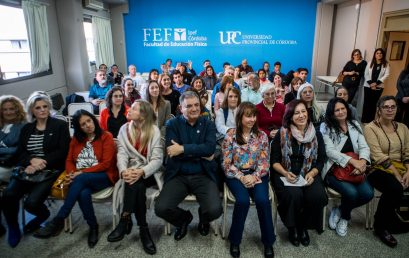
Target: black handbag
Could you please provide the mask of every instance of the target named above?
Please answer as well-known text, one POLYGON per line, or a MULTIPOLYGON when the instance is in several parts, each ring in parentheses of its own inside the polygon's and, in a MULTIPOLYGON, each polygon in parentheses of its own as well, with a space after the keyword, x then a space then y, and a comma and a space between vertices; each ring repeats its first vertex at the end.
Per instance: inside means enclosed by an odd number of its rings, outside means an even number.
POLYGON ((13 169, 11 177, 18 180, 36 183, 42 182, 47 180, 53 178, 61 172, 62 171, 56 170, 45 169, 43 170, 37 171, 33 174, 29 174, 24 171, 25 169, 24 167, 20 167, 18 166, 13 169))

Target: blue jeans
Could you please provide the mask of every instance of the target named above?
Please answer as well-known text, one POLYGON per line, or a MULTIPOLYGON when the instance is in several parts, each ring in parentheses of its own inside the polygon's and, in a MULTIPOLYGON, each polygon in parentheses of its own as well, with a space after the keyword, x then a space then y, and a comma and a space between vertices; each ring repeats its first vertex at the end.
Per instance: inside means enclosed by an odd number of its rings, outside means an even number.
POLYGON ((85 219, 90 227, 94 227, 98 225, 95 216, 91 197, 92 193, 97 192, 106 188, 112 186, 112 184, 109 179, 105 172, 98 172, 94 173, 84 172, 76 177, 71 184, 68 192, 67 196, 63 205, 60 209, 56 217, 59 218, 64 219, 68 217, 71 211, 74 206, 76 201, 78 201, 78 203, 85 219))
POLYGON ((243 184, 236 178, 226 178, 226 183, 236 200, 234 208, 232 222, 229 237, 230 242, 235 245, 239 245, 242 238, 244 227, 250 204, 250 196, 251 196, 256 205, 263 244, 269 246, 273 244, 276 238, 274 232, 274 228, 272 218, 271 204, 269 198, 269 181, 268 176, 264 176, 261 183, 255 185, 254 188, 245 188, 243 184))
POLYGON ((350 220, 351 216, 351 212, 353 208, 359 207, 369 202, 374 196, 374 192, 373 188, 366 179, 360 184, 354 184, 347 182, 338 180, 333 174, 327 174, 326 179, 327 185, 341 194, 341 206, 340 204, 341 218, 346 220, 350 220))

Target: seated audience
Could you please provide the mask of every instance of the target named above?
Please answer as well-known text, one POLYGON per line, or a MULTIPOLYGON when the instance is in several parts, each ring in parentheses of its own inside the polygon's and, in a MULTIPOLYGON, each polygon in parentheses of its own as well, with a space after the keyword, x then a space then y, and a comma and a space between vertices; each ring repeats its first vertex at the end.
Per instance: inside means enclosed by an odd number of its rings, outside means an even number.
POLYGON ((278 209, 281 219, 288 230, 290 242, 295 246, 299 246, 300 243, 305 246, 309 246, 310 240, 307 229, 316 229, 319 233, 323 231, 322 227, 323 215, 323 208, 327 205, 328 201, 320 173, 323 167, 326 156, 324 142, 321 133, 315 129, 308 116, 307 106, 305 102, 301 100, 294 100, 287 105, 285 114, 283 120, 283 126, 277 133, 272 144, 271 153, 272 184, 278 199, 278 209), (296 184, 299 180, 306 181, 304 185, 292 186, 291 184, 296 184), (284 182, 290 184, 290 186, 286 186, 284 182))
POLYGON ((129 106, 125 105, 124 98, 124 92, 120 86, 115 86, 106 94, 106 108, 102 110, 100 115, 99 124, 102 129, 111 133, 114 138, 118 138, 117 137, 120 127, 128 121, 126 117, 128 112, 129 106))
POLYGON ((116 147, 111 133, 104 131, 98 126, 98 121, 94 115, 85 110, 79 110, 73 115, 72 121, 74 129, 74 135, 71 141, 68 155, 65 163, 66 173, 65 182, 69 184, 68 192, 63 204, 56 216, 33 235, 38 238, 47 238, 58 235, 60 231, 64 228, 64 221, 70 214, 77 201, 89 228, 88 241, 88 245, 91 249, 97 244, 99 232, 98 225, 93 207, 91 195, 108 187, 113 186, 118 179, 118 171, 116 165, 116 147))
MULTIPOLYGON (((22 128, 26 122, 26 113, 24 109, 24 105, 20 99, 14 96, 10 95, 4 95, 0 97, 0 184, 9 183, 12 172, 12 166, 14 165, 11 160, 17 149, 20 133, 22 128)), ((4 235, 6 231, 4 227, 1 222, 1 216, 3 205, 0 196, 0 236, 4 235)))
POLYGON ((294 77, 291 81, 289 88, 289 92, 286 94, 285 95, 284 100, 284 104, 286 105, 294 99, 296 99, 297 95, 297 92, 299 88, 303 83, 302 79, 298 77, 294 77))
POLYGON ((219 137, 216 138, 220 139, 221 137, 223 140, 229 130, 236 127, 236 123, 235 121, 237 113, 237 107, 241 104, 241 99, 239 90, 235 88, 229 88, 226 93, 226 96, 222 104, 220 109, 217 111, 215 124, 219 137))
POLYGON ((8 226, 8 242, 11 247, 17 246, 20 240, 21 236, 18 220, 18 214, 21 198, 26 195, 23 208, 35 216, 32 220, 25 225, 23 229, 24 233, 30 233, 36 231, 45 220, 50 216, 50 212, 44 202, 47 198, 53 184, 56 179, 64 169, 65 160, 67 155, 70 139, 70 135, 67 123, 63 121, 50 116, 50 112, 52 108, 52 103, 50 97, 45 92, 37 91, 31 94, 27 101, 27 110, 28 116, 31 122, 25 125, 21 130, 17 150, 13 159, 16 163, 18 167, 18 172, 12 177, 3 197, 4 209, 4 213, 8 226))
POLYGON ((148 76, 148 82, 151 81, 158 81, 159 75, 159 71, 156 69, 151 69, 148 76))
POLYGON ((240 90, 243 90, 245 85, 245 83, 240 73, 240 71, 239 67, 235 67, 234 70, 234 82, 238 85, 240 90))
POLYGON ((216 169, 217 165, 214 159, 214 154, 216 146, 216 130, 213 122, 203 117, 200 117, 200 101, 198 96, 194 92, 186 91, 180 98, 180 102, 182 115, 168 121, 166 135, 166 151, 168 156, 164 178, 165 183, 155 205, 155 212, 157 216, 167 221, 176 226, 176 231, 174 236, 175 240, 180 241, 186 235, 188 226, 193 218, 191 212, 182 209, 178 207, 179 203, 189 194, 195 195, 199 204, 199 220, 198 229, 200 234, 204 236, 209 234, 210 222, 218 218, 222 213, 221 202, 217 185, 218 179, 216 169))
POLYGON ((126 105, 126 106, 130 107, 134 102, 136 100, 141 98, 140 94, 134 87, 133 80, 130 78, 128 78, 123 80, 123 85, 124 97, 124 101, 126 105))
POLYGON ((217 114, 218 109, 220 108, 223 102, 225 97, 225 93, 229 88, 233 87, 233 83, 234 83, 233 77, 229 76, 224 76, 221 82, 220 87, 220 91, 217 93, 216 93, 214 105, 214 112, 217 114))
MULTIPOLYGON (((108 74, 108 70, 106 69, 108 69, 106 64, 100 64, 98 68, 100 70, 104 70, 106 74, 106 79, 108 84, 110 84, 114 85, 115 83, 114 78, 112 77, 108 74)), ((95 79, 97 78, 94 78, 93 83, 93 84, 97 84, 99 82, 95 79)))
POLYGON ((317 104, 316 98, 313 85, 312 85, 307 82, 307 83, 302 84, 299 88, 297 92, 297 99, 300 99, 304 101, 307 105, 308 116, 310 120, 314 125, 315 127, 319 127, 321 122, 323 121, 324 112, 323 111, 317 104))
POLYGON ((247 59, 243 59, 241 62, 240 66, 239 64, 238 66, 240 70, 240 72, 242 76, 247 74, 251 72, 254 72, 253 68, 249 65, 248 66, 248 62, 247 59))
POLYGON ((274 64, 274 70, 269 74, 268 79, 272 82, 274 81, 274 77, 275 75, 279 75, 282 79, 285 75, 281 72, 281 62, 277 61, 274 64))
POLYGON ((177 90, 173 89, 170 75, 166 74, 161 74, 159 78, 159 84, 161 92, 161 93, 165 100, 169 101, 171 106, 171 113, 176 116, 179 112, 179 107, 178 109, 179 103, 179 98, 181 94, 177 90))
POLYGON ((107 93, 113 86, 112 84, 107 83, 106 74, 104 70, 97 70, 96 73, 95 78, 97 82, 97 83, 91 86, 89 93, 89 101, 93 104, 94 110, 94 114, 99 114, 99 105, 103 102, 105 102, 105 98, 107 93))
POLYGON ((162 74, 168 74, 168 75, 172 73, 174 69, 174 67, 172 67, 172 59, 168 59, 170 58, 166 59, 165 64, 164 62, 161 66, 162 74))
POLYGON ((248 87, 244 88, 241 93, 241 97, 243 102, 250 102, 256 105, 261 102, 263 98, 261 92, 260 82, 258 76, 252 73, 248 76, 248 87))
MULTIPOLYGON (((216 93, 218 93, 220 91, 221 81, 223 78, 219 78, 220 82, 219 82, 215 85, 213 89, 211 98, 212 104, 213 107, 215 101, 214 101, 216 93)), ((225 73, 223 76, 223 77, 228 76, 234 77, 234 68, 231 66, 230 66, 226 68, 225 73)), ((240 89, 239 85, 234 82, 233 85, 236 88, 240 90, 240 89)))
POLYGON ((199 76, 195 76, 192 80, 191 85, 192 88, 196 89, 200 97, 201 104, 205 107, 207 103, 209 98, 207 90, 205 84, 204 78, 203 78, 199 76))
POLYGON ((263 87, 265 84, 270 83, 270 82, 266 76, 266 74, 264 70, 263 69, 259 69, 257 73, 257 74, 259 78, 260 87, 263 87))
POLYGON ((333 171, 335 166, 342 168, 353 176, 360 176, 365 174, 367 166, 370 162, 370 150, 367 144, 359 123, 352 118, 352 114, 346 101, 340 98, 333 98, 328 102, 325 116, 325 120, 321 125, 320 130, 323 136, 326 152, 328 158, 321 173, 323 180, 333 189, 341 194, 341 206, 332 208, 329 219, 329 227, 334 230, 340 236, 346 236, 348 226, 348 222, 351 218, 351 210, 367 203, 372 199, 374 194, 373 189, 364 176, 361 182, 353 182, 341 179, 333 171), (350 153, 355 153, 357 156, 351 156, 350 153), (350 172, 348 166, 352 167, 350 172))
POLYGON ((132 64, 128 66, 128 75, 124 76, 124 79, 131 78, 133 81, 135 89, 140 93, 144 92, 142 91, 144 87, 146 84, 146 82, 141 75, 137 74, 137 70, 135 65, 132 64))
POLYGON ((211 65, 211 64, 210 60, 207 60, 207 59, 203 61, 203 66, 204 70, 202 70, 199 74, 200 77, 204 77, 206 73, 206 68, 211 65))
POLYGON ((181 95, 188 87, 189 89, 189 85, 183 83, 183 77, 179 70, 175 70, 172 74, 174 85, 173 84, 173 89, 178 91, 181 95))
POLYGON ((195 71, 192 67, 192 62, 190 61, 187 63, 188 67, 184 64, 177 64, 179 65, 175 68, 178 70, 179 70, 183 78, 183 83, 187 85, 190 85, 193 77, 196 76, 196 72, 195 71))
POLYGON ((156 117, 151 105, 145 101, 141 100, 137 100, 132 106, 128 113, 128 119, 131 121, 122 126, 118 136, 118 161, 117 165, 121 176, 118 197, 118 201, 123 207, 120 220, 114 231, 109 234, 107 238, 109 242, 114 242, 122 240, 125 234, 130 234, 133 225, 131 215, 134 212, 139 229, 139 235, 145 252, 152 255, 156 253, 156 247, 151 237, 146 218, 146 188, 156 184, 161 188, 162 184, 159 170, 162 164, 163 158, 163 147, 160 141, 160 133, 158 128, 155 124, 156 117))
POLYGON ((248 102, 244 102, 239 105, 236 120, 236 128, 229 131, 222 145, 223 161, 223 167, 226 177, 226 183, 235 198, 235 202, 229 236, 230 244, 230 252, 233 257, 240 257, 240 251, 239 247, 241 242, 246 218, 249 210, 251 196, 256 205, 258 215, 261 234, 261 240, 264 246, 264 257, 274 257, 273 244, 275 240, 274 228, 272 218, 271 204, 269 198, 269 143, 267 135, 262 131, 258 129, 256 116, 257 110, 253 103, 248 102))
POLYGON ((264 61, 263 64, 262 68, 264 71, 266 75, 267 80, 270 74, 270 63, 268 61, 264 61))
POLYGON ((307 81, 308 74, 309 72, 307 68, 298 68, 297 71, 297 77, 301 78, 303 81, 303 83, 306 83, 307 81))
POLYGON ((150 103, 156 118, 156 125, 160 130, 161 137, 164 139, 165 138, 166 128, 165 124, 168 119, 170 119, 171 113, 171 106, 169 101, 165 100, 162 96, 159 85, 157 81, 150 81, 146 90, 146 96, 147 96, 146 100, 150 103))
POLYGON ((397 102, 394 96, 383 96, 378 100, 376 111, 377 118, 373 121, 365 126, 364 131, 365 137, 370 148, 371 158, 374 170, 368 176, 368 180, 372 186, 382 193, 375 213, 374 230, 375 234, 388 246, 393 247, 397 245, 397 241, 392 234, 397 233, 405 233, 409 232, 409 228, 408 224, 401 221, 396 212, 400 205, 403 194, 403 191, 408 191, 409 187, 409 131, 406 125, 394 121, 397 110, 397 102))
POLYGON ((257 123, 260 130, 264 131, 270 140, 272 140, 277 132, 282 126, 282 119, 284 115, 285 109, 284 104, 277 102, 275 96, 275 88, 273 84, 269 83, 269 84, 264 86, 261 90, 261 93, 263 97, 262 101, 256 105, 257 111, 257 123))
POLYGON ((353 120, 357 120, 358 118, 357 112, 355 107, 349 102, 348 102, 349 96, 348 90, 343 86, 339 86, 335 91, 335 96, 344 100, 349 103, 348 106, 351 112, 351 117, 353 120))
POLYGON ((114 63, 111 67, 111 72, 108 74, 112 79, 113 77, 114 85, 120 85, 122 84, 122 80, 124 75, 120 72, 118 70, 118 66, 115 64, 114 63))
POLYGON ((213 90, 214 87, 217 83, 217 77, 214 70, 212 66, 210 66, 210 65, 206 67, 206 72, 203 77, 202 77, 205 83, 206 89, 209 90, 213 90))

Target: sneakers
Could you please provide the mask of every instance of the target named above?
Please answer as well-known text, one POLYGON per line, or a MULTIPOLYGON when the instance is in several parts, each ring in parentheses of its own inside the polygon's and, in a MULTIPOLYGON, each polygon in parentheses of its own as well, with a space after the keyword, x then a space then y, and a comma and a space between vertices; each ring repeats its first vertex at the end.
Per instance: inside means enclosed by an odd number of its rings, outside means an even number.
POLYGON ((348 221, 344 219, 340 219, 336 227, 336 233, 340 236, 346 236, 347 233, 348 221))
POLYGON ((329 219, 329 227, 333 230, 337 228, 337 223, 339 222, 340 218, 340 211, 338 207, 333 207, 335 208, 332 208, 329 219))

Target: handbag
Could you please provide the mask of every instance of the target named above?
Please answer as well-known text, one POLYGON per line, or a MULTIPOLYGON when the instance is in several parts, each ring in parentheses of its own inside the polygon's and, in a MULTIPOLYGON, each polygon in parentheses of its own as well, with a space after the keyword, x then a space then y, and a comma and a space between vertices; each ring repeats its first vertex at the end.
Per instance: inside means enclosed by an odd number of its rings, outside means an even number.
MULTIPOLYGON (((352 164, 348 164, 345 168, 338 165, 334 165, 333 168, 333 174, 338 180, 343 181, 344 181, 356 184, 362 183, 365 179, 365 174, 361 174, 357 175, 351 174, 354 170, 355 169, 352 164)), ((343 153, 355 159, 359 159, 359 155, 353 152, 346 152, 348 153, 343 153)))
POLYGON ((55 181, 52 186, 50 195, 55 198, 57 199, 61 199, 61 200, 65 199, 69 189, 69 184, 67 184, 65 179, 66 175, 66 171, 63 171, 55 181))
POLYGON ((343 81, 345 76, 344 75, 342 70, 338 75, 336 79, 333 84, 335 86, 337 84, 341 84, 343 81))
POLYGON ((25 168, 20 166, 18 166, 13 169, 11 177, 18 180, 23 181, 37 183, 45 181, 54 177, 58 174, 61 172, 59 170, 55 170, 47 169, 37 171, 33 174, 29 174, 25 172, 25 168))

